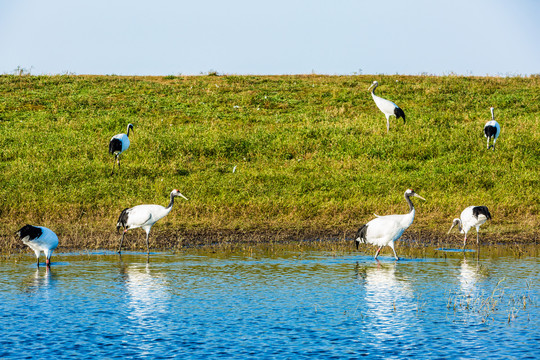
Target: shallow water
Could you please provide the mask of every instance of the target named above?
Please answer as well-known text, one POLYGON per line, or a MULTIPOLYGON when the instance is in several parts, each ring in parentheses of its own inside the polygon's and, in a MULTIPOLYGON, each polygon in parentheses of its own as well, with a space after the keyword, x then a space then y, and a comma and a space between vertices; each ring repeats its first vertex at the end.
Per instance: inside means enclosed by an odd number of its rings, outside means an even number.
POLYGON ((537 358, 540 346, 539 271, 538 258, 489 257, 476 259, 475 253, 455 254, 451 257, 394 260, 383 256, 380 262, 359 254, 338 256, 320 252, 288 252, 284 254, 252 257, 238 255, 153 253, 148 264, 145 254, 124 254, 120 257, 114 253, 54 254, 52 270, 36 269, 32 256, 0 261, 0 280, 2 284, 0 299, 0 358, 105 358, 290 358, 355 358, 365 355, 375 359, 430 358, 537 358))

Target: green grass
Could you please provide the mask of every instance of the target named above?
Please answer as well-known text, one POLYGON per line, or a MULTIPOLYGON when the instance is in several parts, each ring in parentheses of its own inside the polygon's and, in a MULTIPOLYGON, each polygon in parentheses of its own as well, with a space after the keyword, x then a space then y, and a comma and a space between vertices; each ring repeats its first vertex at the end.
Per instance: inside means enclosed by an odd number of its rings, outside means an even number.
POLYGON ((421 234, 443 235, 466 205, 487 205, 495 219, 481 228, 482 237, 491 241, 523 240, 536 243, 539 231, 540 77, 374 76, 176 76, 154 77, 84 76, 22 76, 0 75, 0 214, 3 220, 0 229, 3 244, 12 244, 12 233, 25 223, 46 225, 75 247, 107 247, 115 240, 114 227, 121 209, 141 203, 167 204, 170 191, 176 187, 191 200, 177 200, 174 210, 153 228, 153 242, 165 237, 173 244, 189 236, 204 236, 215 241, 220 233, 237 234, 240 239, 246 234, 288 234, 289 238, 312 236, 352 236, 359 226, 373 218, 373 214, 405 213, 407 209, 402 192, 411 187, 428 201, 416 201, 417 215, 408 233, 427 241, 421 234), (124 132, 129 122, 135 125, 130 148, 123 156, 121 173, 111 177, 112 157, 108 153, 108 141, 115 133, 124 132), (379 80, 378 94, 397 103, 406 112, 407 122, 391 119, 390 133, 386 133, 386 118, 376 107, 367 89, 373 80, 379 80), (487 151, 482 127, 490 117, 489 106, 493 106, 502 129, 496 151, 487 151))

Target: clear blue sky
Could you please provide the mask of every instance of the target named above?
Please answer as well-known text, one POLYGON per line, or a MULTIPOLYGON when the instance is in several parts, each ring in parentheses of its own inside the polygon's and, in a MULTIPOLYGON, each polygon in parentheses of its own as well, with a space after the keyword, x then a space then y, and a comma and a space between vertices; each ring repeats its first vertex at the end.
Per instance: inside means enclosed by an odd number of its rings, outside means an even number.
POLYGON ((91 0, 0 0, 0 74, 12 73, 15 68, 22 67, 34 74, 54 74, 187 75, 204 73, 213 70, 221 74, 343 74, 399 74, 526 75, 540 73, 540 0, 457 0, 447 1, 423 0, 265 0, 180 0, 91 0))

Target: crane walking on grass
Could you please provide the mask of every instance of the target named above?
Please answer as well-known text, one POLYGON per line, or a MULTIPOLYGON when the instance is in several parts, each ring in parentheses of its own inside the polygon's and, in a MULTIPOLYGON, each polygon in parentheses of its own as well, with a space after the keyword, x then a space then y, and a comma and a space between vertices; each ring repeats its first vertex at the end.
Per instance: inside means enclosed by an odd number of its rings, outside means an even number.
POLYGON ((479 244, 479 229, 481 225, 492 218, 490 212, 486 206, 469 206, 463 210, 459 218, 454 219, 451 227, 448 233, 449 235, 451 231, 457 224, 460 233, 465 234, 463 245, 463 249, 465 249, 467 238, 467 233, 471 228, 475 227, 477 232, 477 247, 479 244))
POLYGON ((37 266, 39 269, 39 257, 41 252, 43 251, 46 259, 46 267, 50 269, 50 259, 54 250, 58 247, 58 237, 53 231, 45 227, 39 226, 33 226, 27 224, 17 231, 16 233, 22 241, 25 244, 31 248, 35 253, 37 260, 37 266))
POLYGON ((374 257, 376 260, 383 246, 390 246, 393 250, 395 259, 399 260, 394 248, 394 241, 398 240, 406 229, 413 223, 415 213, 415 209, 410 197, 417 197, 425 201, 425 199, 409 188, 404 194, 405 199, 409 206, 410 212, 406 214, 402 214, 379 216, 375 214, 376 218, 361 226, 356 235, 356 246, 357 250, 360 243, 367 243, 378 246, 378 247, 374 257))
POLYGON ((146 233, 146 237, 147 253, 149 253, 149 233, 152 226, 159 220, 167 215, 171 210, 173 206, 175 197, 179 196, 187 200, 189 200, 176 189, 174 189, 170 194, 170 203, 166 208, 160 205, 150 205, 152 204, 139 205, 131 208, 127 208, 122 211, 117 222, 117 233, 121 226, 124 228, 120 242, 118 253, 121 253, 121 249, 125 233, 130 229, 141 227, 146 233))
POLYGON ((111 176, 114 172, 114 164, 116 159, 116 161, 120 170, 120 155, 129 148, 130 144, 129 138, 130 130, 134 131, 133 126, 130 122, 127 127, 127 133, 118 134, 112 137, 109 143, 109 153, 115 155, 113 162, 113 166, 111 176))
POLYGON ((390 116, 395 116, 398 120, 401 116, 405 123, 405 116, 404 111, 391 101, 387 100, 375 95, 374 91, 379 85, 377 81, 374 81, 368 90, 372 89, 371 92, 372 97, 378 108, 383 112, 386 117, 387 121, 387 133, 389 130, 389 125, 390 127, 389 120, 390 116))
POLYGON ((485 136, 487 139, 487 147, 488 151, 491 147, 494 151, 495 149, 495 143, 500 133, 500 127, 499 123, 495 120, 494 115, 494 107, 490 107, 491 113, 491 120, 486 123, 484 128, 484 132, 485 136), (490 140, 494 140, 492 145, 489 144, 490 140))

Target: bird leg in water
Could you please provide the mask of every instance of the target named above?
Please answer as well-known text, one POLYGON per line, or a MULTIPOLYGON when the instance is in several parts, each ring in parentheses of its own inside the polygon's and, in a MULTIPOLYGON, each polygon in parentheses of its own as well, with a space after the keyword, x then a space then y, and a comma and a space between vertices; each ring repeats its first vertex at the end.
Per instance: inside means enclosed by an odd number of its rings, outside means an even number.
POLYGON ((396 260, 399 260, 399 258, 396 253, 394 247, 392 247, 393 253, 394 251, 394 256, 396 260))
POLYGON ((147 232, 146 239, 147 250, 147 254, 149 254, 149 232, 147 232))
POLYGON ((46 267, 49 268, 50 268, 50 259, 48 258, 46 258, 46 267))
POLYGON ((466 246, 467 237, 465 236, 462 249, 464 250, 466 246))
POLYGON ((121 250, 124 237, 124 236, 127 231, 127 229, 124 229, 123 234, 122 232, 122 236, 120 240, 120 246, 118 252, 118 254, 121 254, 121 250))
POLYGON ((375 255, 374 257, 376 260, 378 256, 380 251, 382 248, 382 246, 380 246, 377 250, 375 255))

